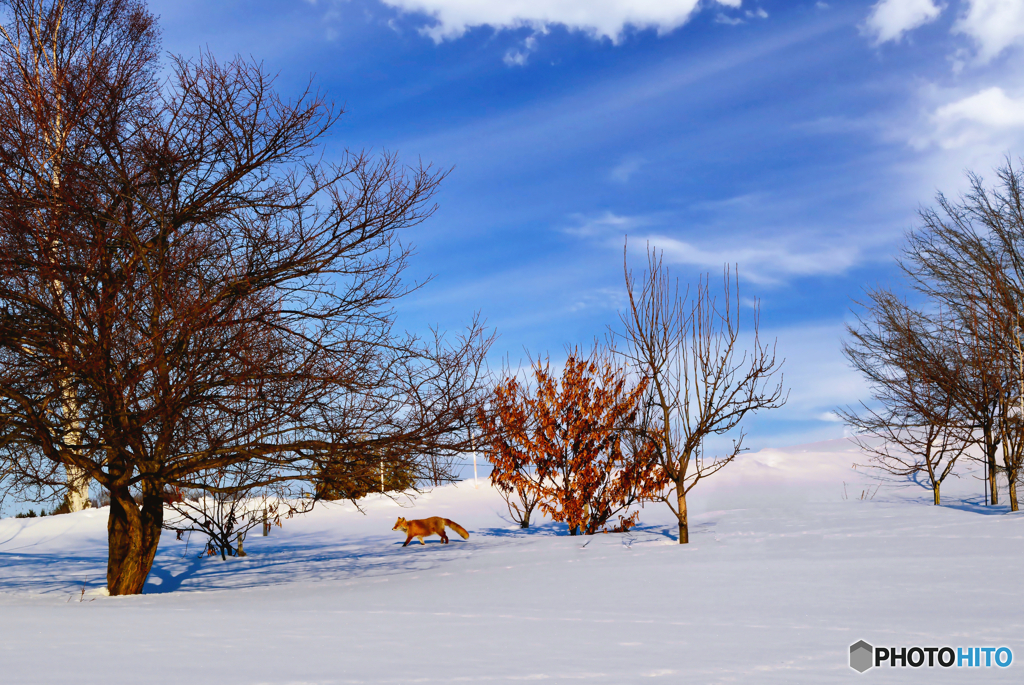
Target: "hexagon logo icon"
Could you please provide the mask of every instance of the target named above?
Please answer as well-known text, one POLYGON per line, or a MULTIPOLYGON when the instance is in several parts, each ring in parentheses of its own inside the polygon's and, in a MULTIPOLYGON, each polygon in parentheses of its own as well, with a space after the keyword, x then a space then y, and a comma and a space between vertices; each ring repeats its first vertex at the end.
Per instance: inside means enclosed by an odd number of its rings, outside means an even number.
POLYGON ((850 646, 850 667, 862 674, 873 666, 873 647, 863 639, 850 646))

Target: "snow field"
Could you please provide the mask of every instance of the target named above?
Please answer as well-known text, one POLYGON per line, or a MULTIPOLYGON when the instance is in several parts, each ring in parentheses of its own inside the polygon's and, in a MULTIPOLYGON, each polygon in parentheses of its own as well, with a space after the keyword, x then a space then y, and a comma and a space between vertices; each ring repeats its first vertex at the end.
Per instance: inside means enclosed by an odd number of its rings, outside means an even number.
POLYGON ((852 463, 863 460, 845 440, 806 446, 751 454, 693 490, 691 545, 675 545, 670 513, 661 505, 644 508, 636 534, 571 537, 550 521, 524 532, 509 524, 502 500, 488 487, 468 481, 427 493, 406 506, 378 496, 366 498, 361 515, 350 504, 330 504, 275 528, 267 538, 249 535, 244 559, 196 558, 203 541, 179 542, 166 533, 144 596, 104 597, 105 510, 0 523, 0 683, 375 683, 522 682, 645 683, 1020 682, 1024 659, 1024 593, 1021 586, 1024 526, 1021 517, 977 505, 981 483, 967 476, 947 489, 948 507, 932 507, 928 491, 884 481, 874 499, 856 499, 879 482, 852 463), (1008 669, 872 669, 861 676, 847 667, 848 646, 861 638, 877 646, 1009 646, 1016 658, 1008 669), (401 547, 405 535, 390 529, 397 517, 447 516, 468 528, 471 538, 401 547))

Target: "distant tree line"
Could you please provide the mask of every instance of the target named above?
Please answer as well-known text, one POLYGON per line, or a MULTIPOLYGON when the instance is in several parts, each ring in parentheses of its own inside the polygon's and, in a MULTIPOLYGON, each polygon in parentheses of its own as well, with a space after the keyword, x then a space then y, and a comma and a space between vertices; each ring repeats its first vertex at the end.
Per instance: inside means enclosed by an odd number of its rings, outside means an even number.
POLYGON ((910 232, 898 263, 914 298, 913 304, 889 288, 868 289, 857 322, 849 327, 843 350, 847 358, 871 385, 871 400, 838 412, 857 431, 862 447, 873 455, 877 465, 896 475, 922 478, 932 488, 935 505, 940 504, 940 488, 962 458, 977 460, 984 469, 987 503, 998 504, 1000 477, 1008 484, 1010 508, 1018 511, 1017 487, 1024 462, 1024 341, 1024 175, 1009 159, 997 170, 995 183, 988 187, 980 176, 968 173, 969 191, 955 199, 939 194, 935 207, 921 210, 919 226, 910 232))

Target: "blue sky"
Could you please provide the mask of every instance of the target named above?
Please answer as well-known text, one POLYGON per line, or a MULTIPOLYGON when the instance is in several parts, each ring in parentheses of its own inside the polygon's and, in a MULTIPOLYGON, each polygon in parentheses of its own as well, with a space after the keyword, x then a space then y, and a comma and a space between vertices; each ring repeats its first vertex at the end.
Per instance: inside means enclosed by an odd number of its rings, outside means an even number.
POLYGON ((458 330, 478 310, 500 334, 494 357, 518 363, 528 351, 561 357, 565 344, 585 344, 614 323, 623 300, 622 249, 625 234, 637 258, 648 241, 665 250, 666 260, 683 280, 695 281, 705 270, 719 275, 724 262, 739 263, 742 298, 761 298, 762 332, 777 337, 792 395, 788 407, 750 421, 748 445, 756 449, 842 436, 843 425, 829 420, 831 408, 863 398, 865 389, 838 352, 852 303, 866 285, 898 283, 892 260, 919 207, 930 204, 937 189, 955 196, 964 186, 964 169, 988 175, 1006 154, 1024 157, 1024 0, 882 0, 878 2, 631 0, 236 0, 225 1, 161 0, 150 5, 162 17, 165 49, 190 56, 207 47, 217 56, 252 55, 278 74, 282 92, 297 92, 310 77, 347 111, 330 146, 395 150, 411 164, 420 159, 453 170, 438 196, 439 213, 406 236, 418 249, 409 277, 435 279, 403 304, 400 324, 415 331, 432 324, 458 330))

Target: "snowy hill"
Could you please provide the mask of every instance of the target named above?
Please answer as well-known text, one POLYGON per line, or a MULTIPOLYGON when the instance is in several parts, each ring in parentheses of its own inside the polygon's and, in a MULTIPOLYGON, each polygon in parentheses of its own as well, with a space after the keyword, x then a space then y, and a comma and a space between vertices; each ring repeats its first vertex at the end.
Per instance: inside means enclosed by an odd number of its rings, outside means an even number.
POLYGON ((508 522, 502 501, 483 481, 438 488, 409 502, 369 496, 358 513, 351 504, 328 504, 274 529, 268 538, 249 536, 244 559, 195 558, 203 543, 165 536, 144 596, 111 598, 101 595, 105 571, 105 509, 55 517, 0 520, 0 683, 418 683, 542 681, 600 683, 831 683, 863 678, 879 682, 1020 682, 1024 661, 1022 516, 980 506, 981 483, 968 474, 946 490, 948 506, 933 508, 927 490, 883 479, 853 464, 866 462, 853 445, 843 440, 749 454, 692 491, 691 545, 675 545, 671 517, 663 505, 646 507, 636 534, 572 537, 550 522, 522 532, 508 522), (875 645, 1006 645, 1018 659, 1008 668, 876 669, 861 676, 847 666, 850 645, 861 638, 875 645), (445 516, 469 528, 471 539, 401 548, 404 536, 390 529, 397 517, 445 516))

